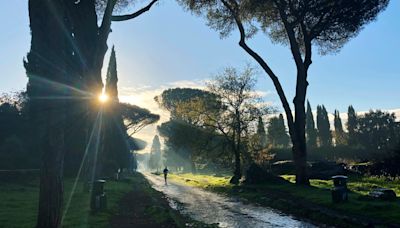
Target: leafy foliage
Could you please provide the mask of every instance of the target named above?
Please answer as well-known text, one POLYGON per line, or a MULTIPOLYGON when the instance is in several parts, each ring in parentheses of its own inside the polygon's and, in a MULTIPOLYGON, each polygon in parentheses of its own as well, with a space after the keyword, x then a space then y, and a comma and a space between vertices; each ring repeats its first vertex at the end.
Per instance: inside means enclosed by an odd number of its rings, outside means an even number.
POLYGON ((148 162, 149 168, 154 170, 157 169, 157 170, 162 166, 161 155, 161 145, 159 139, 159 138, 156 134, 153 139, 153 140, 150 153, 149 164, 148 162))
POLYGON ((307 100, 306 122, 306 129, 307 145, 309 148, 313 148, 317 147, 317 131, 315 127, 315 124, 313 115, 310 103, 307 100))
POLYGON ((318 134, 319 142, 321 147, 332 146, 332 137, 331 133, 329 120, 328 118, 328 114, 325 107, 323 105, 321 106, 317 106, 317 122, 318 134))
POLYGON ((400 129, 396 121, 395 115, 390 113, 380 111, 380 110, 375 111, 371 111, 362 116, 357 119, 357 128, 355 129, 359 143, 365 147, 377 151, 375 152, 387 151, 394 148, 398 142, 397 133, 400 129))
POLYGON ((26 169, 39 168, 41 155, 39 151, 36 150, 37 143, 34 139, 34 136, 32 131, 33 125, 30 118, 29 111, 29 100, 27 97, 25 92, 16 92, 9 94, 2 94, 0 97, 0 169, 26 169))
POLYGON ((304 51, 306 39, 313 40, 313 44, 317 46, 322 54, 337 51, 350 39, 357 35, 364 26, 375 19, 378 13, 385 9, 388 4, 389 0, 353 0, 345 1, 313 0, 289 1, 291 0, 266 0, 262 1, 256 0, 215 0, 211 1, 195 0, 179 0, 180 3, 190 10, 200 15, 206 15, 207 20, 210 27, 220 32, 221 36, 228 36, 235 28, 236 24, 235 19, 228 7, 233 8, 238 15, 241 21, 246 24, 249 31, 247 36, 251 37, 257 29, 253 22, 254 18, 261 25, 260 29, 270 37, 272 41, 288 45, 290 43, 287 32, 289 26, 293 30, 295 39, 304 51))
MULTIPOLYGON (((176 158, 176 166, 195 171, 195 160, 201 160, 201 158, 211 154, 215 151, 215 145, 211 146, 211 142, 215 136, 213 130, 206 126, 207 120, 206 116, 199 113, 199 110, 219 110, 215 107, 219 107, 216 95, 204 90, 188 88, 176 88, 163 91, 163 93, 155 98, 158 104, 163 108, 171 112, 170 120, 158 127, 158 131, 163 138, 168 148, 166 156, 171 155, 176 158)), ((166 157, 167 161, 172 163, 173 157, 166 157)), ((210 156, 208 162, 213 161, 214 156, 210 156)))
POLYGON ((270 118, 268 128, 268 140, 274 148, 275 147, 286 148, 289 146, 289 142, 290 140, 288 135, 287 132, 282 114, 281 113, 278 117, 274 117, 270 118))
POLYGON ((347 143, 347 136, 343 129, 343 127, 341 119, 339 114, 340 114, 338 110, 335 110, 334 115, 334 126, 335 130, 334 134, 335 138, 335 144, 338 145, 346 145, 347 143))
POLYGON ((348 136, 348 145, 353 146, 355 146, 357 141, 357 137, 355 131, 356 131, 357 123, 357 115, 353 107, 353 106, 350 105, 348 108, 348 120, 347 124, 348 136))
POLYGON ((157 103, 163 108, 170 112, 172 119, 177 118, 182 118, 182 112, 179 113, 178 107, 182 104, 196 99, 208 101, 216 101, 216 95, 207 91, 198 89, 190 88, 174 88, 165 90, 162 94, 154 98, 157 103))
POLYGON ((119 105, 120 111, 125 123, 126 128, 129 133, 129 135, 132 135, 138 132, 146 126, 157 122, 160 118, 161 117, 157 114, 151 113, 148 109, 142 108, 138 106, 126 103, 120 103, 119 105))

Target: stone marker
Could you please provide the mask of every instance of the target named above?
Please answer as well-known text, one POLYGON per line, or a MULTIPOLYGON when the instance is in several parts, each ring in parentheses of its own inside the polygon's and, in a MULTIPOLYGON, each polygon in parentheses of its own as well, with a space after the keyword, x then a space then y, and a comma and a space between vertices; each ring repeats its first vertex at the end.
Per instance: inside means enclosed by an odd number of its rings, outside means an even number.
POLYGON ((394 200, 398 197, 396 197, 396 193, 391 189, 378 187, 376 188, 374 188, 370 193, 369 191, 369 196, 375 198, 385 200, 394 200))

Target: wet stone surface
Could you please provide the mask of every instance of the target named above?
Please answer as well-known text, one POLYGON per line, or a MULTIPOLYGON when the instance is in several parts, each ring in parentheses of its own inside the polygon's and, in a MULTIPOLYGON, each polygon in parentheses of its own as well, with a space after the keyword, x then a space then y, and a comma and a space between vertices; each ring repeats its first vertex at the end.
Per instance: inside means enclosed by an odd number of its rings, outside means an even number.
POLYGON ((182 213, 187 214, 196 220, 209 224, 218 224, 219 227, 250 227, 254 228, 263 227, 293 227, 310 228, 315 226, 304 221, 300 221, 293 217, 270 208, 257 206, 250 204, 244 204, 238 200, 233 198, 227 197, 211 192, 188 186, 184 186, 174 182, 165 185, 162 177, 157 176, 150 174, 144 174, 151 184, 153 188, 164 193, 169 198, 170 206, 181 211, 182 213))

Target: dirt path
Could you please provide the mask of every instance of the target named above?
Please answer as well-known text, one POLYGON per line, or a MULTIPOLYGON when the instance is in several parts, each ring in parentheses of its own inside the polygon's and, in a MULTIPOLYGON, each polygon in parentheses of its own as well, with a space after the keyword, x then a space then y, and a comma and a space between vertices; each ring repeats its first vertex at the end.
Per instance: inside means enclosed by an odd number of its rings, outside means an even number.
POLYGON ((165 194, 169 199, 171 206, 199 221, 209 224, 218 224, 219 227, 278 227, 314 227, 312 224, 297 220, 291 216, 286 215, 271 208, 261 207, 249 204, 245 204, 233 198, 223 196, 197 188, 182 185, 175 182, 171 182, 166 186, 162 177, 146 173, 144 175, 152 185, 153 188, 165 194))

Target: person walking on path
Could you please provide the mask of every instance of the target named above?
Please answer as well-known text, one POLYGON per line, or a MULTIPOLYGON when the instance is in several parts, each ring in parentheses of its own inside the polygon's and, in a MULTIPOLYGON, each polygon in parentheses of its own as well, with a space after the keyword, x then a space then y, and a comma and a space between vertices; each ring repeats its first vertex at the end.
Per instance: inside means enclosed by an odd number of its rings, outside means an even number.
POLYGON ((167 176, 169 171, 166 166, 165 169, 163 171, 165 183, 167 186, 167 176))

